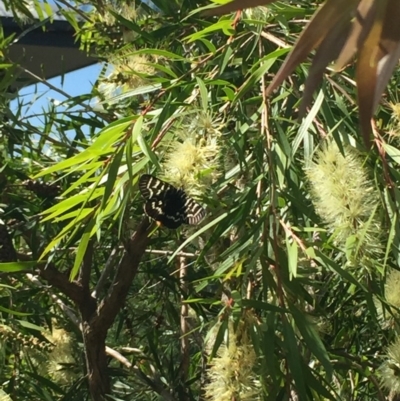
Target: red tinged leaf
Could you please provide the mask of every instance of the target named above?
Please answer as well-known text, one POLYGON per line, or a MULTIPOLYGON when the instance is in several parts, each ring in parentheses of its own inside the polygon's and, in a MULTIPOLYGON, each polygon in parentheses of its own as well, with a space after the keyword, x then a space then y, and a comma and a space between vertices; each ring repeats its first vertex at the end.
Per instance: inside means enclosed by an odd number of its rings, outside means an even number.
MULTIPOLYGON (((356 79, 361 129, 365 144, 369 147, 372 130, 371 120, 381 98, 383 92, 391 76, 400 56, 400 0, 327 0, 313 16, 301 34, 293 48, 267 89, 266 94, 270 95, 314 49, 317 49, 305 86, 304 94, 300 107, 300 115, 304 114, 306 108, 312 99, 312 95, 322 78, 326 66, 336 58, 335 69, 340 71, 358 51, 358 59, 356 71, 356 79)), ((274 0, 235 0, 227 4, 208 10, 205 15, 217 15, 241 9, 270 4, 274 0)))
POLYGON ((335 26, 326 37, 318 49, 311 65, 307 79, 305 83, 305 87, 302 99, 299 108, 299 117, 304 116, 307 107, 311 102, 313 94, 322 79, 323 74, 328 64, 336 58, 345 42, 351 26, 350 19, 342 22, 335 26))
POLYGON ((359 58, 357 63, 356 76, 358 95, 359 112, 360 116, 360 123, 365 145, 369 148, 372 133, 371 120, 374 110, 375 88, 376 88, 379 57, 378 48, 382 32, 383 23, 383 19, 385 12, 386 1, 380 0, 377 6, 374 22, 369 32, 359 53, 359 58))
POLYGON ((365 39, 373 23, 376 10, 375 3, 373 3, 369 0, 361 0, 356 12, 356 16, 352 23, 352 28, 348 38, 335 64, 335 70, 340 71, 360 47, 365 39))
POLYGON ((300 36, 293 49, 285 61, 267 89, 267 96, 281 84, 286 77, 293 71, 295 67, 305 59, 310 52, 316 48, 339 22, 352 16, 355 11, 358 4, 359 0, 327 0, 314 15, 300 36))

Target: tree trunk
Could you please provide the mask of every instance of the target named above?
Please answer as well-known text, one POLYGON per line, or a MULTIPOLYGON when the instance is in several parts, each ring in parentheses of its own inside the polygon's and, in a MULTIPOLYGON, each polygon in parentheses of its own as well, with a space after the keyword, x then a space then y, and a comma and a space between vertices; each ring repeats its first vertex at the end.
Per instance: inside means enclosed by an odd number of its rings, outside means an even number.
POLYGON ((110 383, 107 371, 107 358, 105 350, 106 346, 105 341, 105 336, 101 335, 92 330, 91 326, 87 322, 83 322, 83 337, 85 349, 87 370, 89 387, 90 394, 93 401, 102 401, 106 400, 106 395, 110 393, 110 383))

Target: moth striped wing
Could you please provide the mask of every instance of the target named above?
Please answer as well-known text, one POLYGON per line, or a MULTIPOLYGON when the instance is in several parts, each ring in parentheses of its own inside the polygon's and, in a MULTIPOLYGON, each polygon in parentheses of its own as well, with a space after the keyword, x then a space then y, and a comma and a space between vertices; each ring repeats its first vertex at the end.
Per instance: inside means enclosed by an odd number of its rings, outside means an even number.
POLYGON ((199 223, 205 216, 205 211, 203 207, 187 195, 182 189, 178 189, 171 185, 151 175, 145 174, 140 177, 139 182, 139 188, 143 196, 146 200, 144 207, 145 213, 150 217, 168 228, 174 229, 183 224, 187 224, 194 225, 199 223))
POLYGON ((196 225, 197 224, 204 218, 206 213, 204 208, 202 206, 192 199, 188 197, 186 201, 186 224, 192 225, 196 225))
POLYGON ((175 189, 173 186, 151 175, 147 174, 143 174, 139 180, 139 189, 145 199, 149 199, 157 196, 164 191, 168 190, 175 189))

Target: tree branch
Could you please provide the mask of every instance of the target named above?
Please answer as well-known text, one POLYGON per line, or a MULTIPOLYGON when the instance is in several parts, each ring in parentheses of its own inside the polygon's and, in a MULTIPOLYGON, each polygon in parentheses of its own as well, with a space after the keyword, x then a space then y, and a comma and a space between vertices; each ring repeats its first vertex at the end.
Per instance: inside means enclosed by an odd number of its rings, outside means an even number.
POLYGON ((117 314, 123 306, 129 289, 138 269, 139 263, 144 253, 149 238, 148 235, 149 222, 148 218, 144 218, 138 227, 137 231, 133 235, 126 245, 125 251, 120 263, 112 285, 111 286, 108 294, 99 306, 97 316, 93 318, 92 325, 93 330, 103 336, 112 324, 117 314))
POLYGON ((106 283, 108 278, 109 278, 111 271, 115 269, 116 261, 119 255, 119 247, 114 247, 116 248, 113 248, 109 256, 101 273, 101 275, 92 293, 92 297, 96 298, 97 300, 99 292, 101 292, 106 283))
POLYGON ((84 296, 83 295, 83 289, 81 285, 76 281, 70 281, 68 275, 65 274, 58 271, 55 266, 51 262, 43 268, 38 268, 37 273, 40 277, 44 279, 50 284, 55 287, 68 297, 78 305, 82 304, 84 296))

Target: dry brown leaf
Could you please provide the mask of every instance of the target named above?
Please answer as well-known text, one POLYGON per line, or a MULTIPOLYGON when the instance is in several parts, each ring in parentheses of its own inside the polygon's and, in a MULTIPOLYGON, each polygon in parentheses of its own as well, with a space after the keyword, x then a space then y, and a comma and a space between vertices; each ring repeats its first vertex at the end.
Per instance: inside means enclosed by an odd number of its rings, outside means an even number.
MULTIPOLYGON (((321 79, 324 70, 328 63, 337 58, 335 65, 336 70, 342 69, 355 53, 359 51, 356 72, 360 121, 365 143, 369 145, 371 134, 371 119, 400 56, 400 0, 327 0, 314 15, 305 28, 288 56, 267 89, 267 96, 283 82, 283 81, 308 55, 312 50, 317 49, 305 86, 300 112, 304 113, 306 107, 309 103, 313 93, 321 79)), ((205 15, 217 15, 241 9, 270 4, 275 0, 235 0, 228 4, 206 11, 205 15)))
POLYGON ((323 74, 327 65, 337 57, 341 49, 344 44, 351 27, 351 22, 349 18, 347 21, 343 20, 331 30, 319 47, 316 53, 309 71, 309 73, 306 81, 302 99, 299 108, 299 117, 304 116, 307 107, 311 102, 313 94, 322 79, 323 74))
POLYGON ((359 0, 327 0, 314 15, 305 28, 300 36, 293 49, 290 53, 267 89, 267 96, 281 84, 286 77, 293 71, 295 67, 305 59, 309 53, 319 45, 326 36, 341 20, 349 18, 356 9, 359 0))
POLYGON ((350 33, 345 45, 342 50, 335 64, 334 68, 337 72, 345 66, 345 65, 360 47, 365 39, 372 25, 376 9, 376 2, 371 2, 371 0, 361 0, 361 1, 357 9, 356 16, 353 21, 351 33, 350 33))
POLYGON ((389 0, 386 10, 379 48, 381 53, 379 57, 377 82, 375 90, 375 94, 373 106, 373 110, 375 110, 381 98, 381 96, 392 74, 394 69, 398 62, 400 55, 400 1, 396 0, 389 0))

